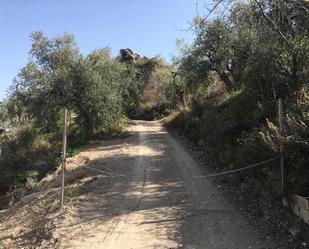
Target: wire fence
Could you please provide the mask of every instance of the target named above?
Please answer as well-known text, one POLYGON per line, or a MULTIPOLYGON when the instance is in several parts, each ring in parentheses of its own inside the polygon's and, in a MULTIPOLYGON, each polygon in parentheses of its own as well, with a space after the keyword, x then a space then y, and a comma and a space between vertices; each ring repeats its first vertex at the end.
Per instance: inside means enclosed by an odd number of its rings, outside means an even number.
MULTIPOLYGON (((243 167, 237 169, 214 173, 206 175, 198 176, 192 178, 194 179, 201 179, 214 177, 221 176, 238 172, 254 168, 260 167, 264 167, 267 163, 280 159, 280 157, 274 157, 272 158, 271 158, 261 162, 253 164, 243 167)), ((91 167, 87 166, 83 166, 83 168, 86 168, 95 171, 99 173, 113 175, 111 176, 125 177, 129 177, 129 175, 119 174, 116 173, 103 170, 101 170, 91 167)))
POLYGON ((211 174, 205 175, 194 177, 194 179, 198 179, 214 177, 225 175, 242 171, 247 170, 249 169, 263 166, 264 168, 265 164, 266 164, 272 161, 279 159, 279 157, 275 157, 258 163, 253 164, 240 168, 233 170, 229 170, 222 172, 215 173, 211 174))
MULTIPOLYGON (((281 178, 282 192, 284 195, 285 191, 285 172, 284 157, 282 147, 280 144, 280 157, 274 157, 258 163, 256 163, 232 170, 228 170, 221 172, 214 173, 206 175, 196 176, 192 179, 202 179, 221 176, 247 170, 254 168, 260 167, 264 167, 268 163, 280 159, 281 178)), ((64 121, 63 152, 62 169, 61 174, 62 172, 61 191, 61 207, 63 206, 64 192, 64 176, 66 160, 65 154, 66 148, 66 140, 67 118, 67 111, 65 108, 64 117, 64 121)), ((283 133, 283 105, 282 100, 280 97, 278 100, 278 118, 280 129, 280 133, 283 133)), ((100 173, 123 177, 129 177, 129 175, 122 175, 101 170, 91 167, 85 165, 84 167, 86 168, 100 173)))
POLYGON ((127 175, 114 173, 114 172, 105 171, 101 170, 91 167, 87 166, 83 166, 83 168, 86 168, 100 173, 107 174, 112 175, 110 176, 125 177, 129 175, 127 175))

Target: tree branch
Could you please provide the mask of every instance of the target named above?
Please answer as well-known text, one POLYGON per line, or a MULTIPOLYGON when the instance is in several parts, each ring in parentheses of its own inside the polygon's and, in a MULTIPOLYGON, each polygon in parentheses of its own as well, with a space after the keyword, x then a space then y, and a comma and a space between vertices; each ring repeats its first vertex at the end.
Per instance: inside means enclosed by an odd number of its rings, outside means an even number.
POLYGON ((293 49, 293 47, 289 40, 286 37, 282 32, 278 26, 265 12, 261 3, 257 0, 255 0, 256 3, 259 7, 261 11, 263 16, 271 23, 277 32, 282 38, 288 46, 292 49, 293 49))
POLYGON ((309 13, 309 9, 303 4, 298 0, 293 0, 293 2, 294 2, 302 7, 307 13, 308 15, 309 13))

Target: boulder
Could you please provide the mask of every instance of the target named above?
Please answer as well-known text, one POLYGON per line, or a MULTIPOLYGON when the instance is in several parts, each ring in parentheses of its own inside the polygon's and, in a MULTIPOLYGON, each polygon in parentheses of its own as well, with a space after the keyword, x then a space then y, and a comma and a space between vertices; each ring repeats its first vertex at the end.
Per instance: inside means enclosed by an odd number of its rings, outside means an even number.
POLYGON ((135 62, 140 59, 140 55, 137 55, 139 54, 133 52, 131 49, 127 48, 125 49, 120 49, 121 61, 126 62, 135 62))

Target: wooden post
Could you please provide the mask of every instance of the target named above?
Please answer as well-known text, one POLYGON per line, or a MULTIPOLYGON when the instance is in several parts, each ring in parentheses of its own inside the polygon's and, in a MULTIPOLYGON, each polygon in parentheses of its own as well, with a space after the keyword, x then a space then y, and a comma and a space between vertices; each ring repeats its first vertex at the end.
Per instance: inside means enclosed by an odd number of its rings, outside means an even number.
MULTIPOLYGON (((280 159, 281 177, 281 181, 282 191, 283 197, 285 194, 285 173, 285 167, 284 163, 283 146, 281 140, 280 142, 280 159)), ((283 123, 283 105, 282 98, 279 98, 278 101, 278 116, 280 136, 282 136, 284 132, 283 123)))
POLYGON ((65 173, 66 159, 66 155, 67 137, 67 110, 65 107, 64 114, 64 124, 63 141, 62 159, 61 180, 61 196, 60 209, 64 208, 63 207, 64 201, 64 191, 65 173))

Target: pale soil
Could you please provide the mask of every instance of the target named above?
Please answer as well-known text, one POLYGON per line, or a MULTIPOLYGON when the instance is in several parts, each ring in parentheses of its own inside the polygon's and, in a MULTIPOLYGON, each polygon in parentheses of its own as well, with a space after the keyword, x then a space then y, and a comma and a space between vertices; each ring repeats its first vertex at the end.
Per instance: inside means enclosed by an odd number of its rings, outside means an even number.
POLYGON ((251 226, 235 207, 225 199, 210 179, 194 179, 203 174, 200 167, 177 140, 167 133, 159 122, 133 121, 130 130, 132 135, 126 138, 104 141, 97 141, 82 149, 78 156, 68 160, 67 175, 66 202, 64 211, 58 211, 59 201, 59 178, 56 173, 46 177, 36 188, 34 193, 25 197, 11 209, 0 213, 0 248, 102 248, 106 249, 173 248, 203 249, 286 248, 270 238, 263 240, 255 228, 251 226), (95 171, 86 167, 94 168, 103 172, 95 171))

